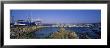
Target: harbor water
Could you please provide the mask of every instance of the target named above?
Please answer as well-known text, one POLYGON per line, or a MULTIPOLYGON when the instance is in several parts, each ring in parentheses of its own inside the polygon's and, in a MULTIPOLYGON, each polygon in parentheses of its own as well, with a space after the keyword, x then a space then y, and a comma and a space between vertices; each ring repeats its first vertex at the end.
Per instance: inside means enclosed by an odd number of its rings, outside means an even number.
MULTIPOLYGON (((84 27, 65 27, 65 29, 73 32, 77 32, 76 33, 79 37, 81 39, 85 38, 80 35, 91 37, 89 38, 93 39, 97 39, 96 38, 100 39, 101 37, 101 30, 100 32, 101 29, 100 28, 96 28, 84 27)), ((41 39, 39 38, 44 39, 46 38, 53 33, 58 31, 60 29, 57 27, 46 27, 44 28, 39 30, 35 32, 34 31, 35 37, 36 38, 38 38, 41 39)))

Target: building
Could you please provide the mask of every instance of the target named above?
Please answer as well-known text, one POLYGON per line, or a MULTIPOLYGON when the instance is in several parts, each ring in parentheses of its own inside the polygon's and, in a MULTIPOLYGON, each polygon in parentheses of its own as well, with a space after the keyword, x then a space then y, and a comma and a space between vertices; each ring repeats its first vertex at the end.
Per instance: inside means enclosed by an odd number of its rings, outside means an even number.
POLYGON ((24 20, 18 20, 13 24, 16 25, 29 25, 32 24, 24 20))
POLYGON ((42 25, 42 23, 41 19, 37 19, 35 22, 35 25, 42 25))
POLYGON ((35 21, 36 26, 37 25, 41 25, 42 22, 40 21, 35 21))

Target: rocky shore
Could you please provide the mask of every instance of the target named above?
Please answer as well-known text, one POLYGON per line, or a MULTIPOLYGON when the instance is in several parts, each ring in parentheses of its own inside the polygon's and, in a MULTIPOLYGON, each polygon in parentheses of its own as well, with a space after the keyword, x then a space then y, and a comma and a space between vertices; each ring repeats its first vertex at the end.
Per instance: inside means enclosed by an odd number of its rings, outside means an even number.
POLYGON ((13 39, 30 39, 34 38, 34 36, 33 32, 34 32, 42 28, 43 27, 35 26, 17 26, 10 29, 10 38, 13 39))
POLYGON ((78 39, 79 38, 75 32, 72 32, 68 30, 65 30, 65 28, 61 28, 57 31, 59 32, 55 32, 50 35, 49 38, 54 39, 78 39))

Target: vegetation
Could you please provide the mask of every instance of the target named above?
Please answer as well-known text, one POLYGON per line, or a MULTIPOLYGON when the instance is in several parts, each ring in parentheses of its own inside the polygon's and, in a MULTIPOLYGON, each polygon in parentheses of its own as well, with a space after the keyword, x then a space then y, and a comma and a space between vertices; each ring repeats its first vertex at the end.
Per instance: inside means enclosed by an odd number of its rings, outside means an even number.
MULTIPOLYGON (((95 37, 96 36, 92 36, 88 33, 92 33, 90 32, 76 32, 68 30, 64 30, 66 29, 62 27, 56 32, 51 33, 48 37, 45 38, 50 39, 91 39, 91 37, 99 38, 101 38, 100 35, 100 30, 99 32, 95 30, 91 30, 94 31, 94 33, 97 33, 97 36, 95 37)), ((32 32, 35 32, 43 28, 42 26, 13 26, 15 27, 11 27, 10 34, 11 32, 10 37, 12 39, 35 39, 36 38, 34 33, 32 32)))
POLYGON ((49 36, 49 38, 56 39, 78 39, 79 38, 75 32, 73 32, 63 29, 65 28, 60 28, 58 32, 51 33, 53 34, 49 36))
POLYGON ((16 26, 12 28, 11 27, 11 31, 10 38, 15 39, 29 39, 30 37, 30 39, 34 38, 34 36, 33 32, 34 32, 42 28, 43 27, 37 26, 16 26))

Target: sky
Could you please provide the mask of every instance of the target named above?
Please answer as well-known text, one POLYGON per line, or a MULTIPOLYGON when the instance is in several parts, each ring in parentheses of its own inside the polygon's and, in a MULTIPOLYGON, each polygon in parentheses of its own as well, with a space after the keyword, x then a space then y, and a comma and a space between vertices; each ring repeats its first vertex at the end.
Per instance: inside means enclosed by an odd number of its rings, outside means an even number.
POLYGON ((55 10, 47 10, 43 9, 45 10, 10 10, 10 16, 14 18, 13 19, 14 21, 19 20, 27 20, 28 18, 26 17, 31 17, 32 21, 34 21, 38 19, 39 19, 43 22, 41 23, 97 23, 101 22, 101 10, 57 10, 59 9, 55 10))

